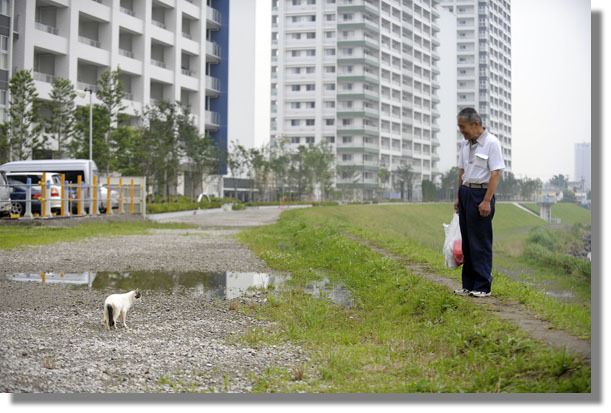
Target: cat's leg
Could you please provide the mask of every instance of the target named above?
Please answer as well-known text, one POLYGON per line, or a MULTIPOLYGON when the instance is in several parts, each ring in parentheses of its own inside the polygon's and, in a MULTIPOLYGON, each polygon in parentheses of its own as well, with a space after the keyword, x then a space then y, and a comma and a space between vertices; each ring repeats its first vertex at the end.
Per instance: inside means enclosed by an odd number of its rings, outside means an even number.
POLYGON ((128 328, 126 324, 126 311, 124 310, 120 312, 121 316, 121 319, 125 328, 127 329, 128 328))
POLYGON ((109 319, 108 312, 106 306, 104 306, 104 323, 107 330, 109 330, 109 319))

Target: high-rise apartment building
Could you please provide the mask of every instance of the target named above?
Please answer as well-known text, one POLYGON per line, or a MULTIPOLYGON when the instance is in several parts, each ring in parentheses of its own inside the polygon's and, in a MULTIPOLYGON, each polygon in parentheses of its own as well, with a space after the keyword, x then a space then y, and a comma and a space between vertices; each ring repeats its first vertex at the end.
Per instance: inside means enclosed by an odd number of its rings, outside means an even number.
POLYGON ((0 123, 3 123, 6 119, 6 112, 8 100, 8 89, 9 73, 11 65, 11 57, 12 31, 13 13, 12 0, 0 0, 0 123))
POLYGON ((583 182, 583 186, 586 191, 592 189, 591 180, 591 143, 576 143, 575 146, 575 175, 574 180, 578 182, 583 182))
MULTIPOLYGON (((466 107, 474 107, 480 114, 485 127, 500 139, 507 172, 511 171, 512 165, 511 49, 511 13, 510 0, 440 0, 441 6, 455 14, 457 22, 456 50, 457 56, 457 112, 466 107)), ((457 148, 465 138, 457 132, 457 148)))
MULTIPOLYGON (((0 0, 0 44, 4 44, 3 22, 6 3, 13 14, 12 70, 32 69, 39 98, 48 101, 54 78, 69 79, 79 91, 96 90, 96 83, 104 71, 121 68, 127 114, 134 116, 143 111, 144 107, 160 100, 180 103, 189 107, 201 132, 207 131, 220 145, 226 145, 228 64, 227 60, 229 0, 22 0, 16 1, 0 0)), ((89 97, 82 93, 77 99, 77 105, 89 105, 89 97)), ((4 78, 0 66, 0 90, 4 78)))
POLYGON ((409 165, 413 174, 413 200, 421 199, 421 180, 433 180, 437 171, 438 157, 437 95, 437 65, 438 0, 272 0, 271 139, 286 137, 295 145, 327 141, 333 144, 336 155, 336 189, 350 190, 356 198, 371 199, 380 184, 379 170, 386 169, 392 173, 402 166, 409 165))

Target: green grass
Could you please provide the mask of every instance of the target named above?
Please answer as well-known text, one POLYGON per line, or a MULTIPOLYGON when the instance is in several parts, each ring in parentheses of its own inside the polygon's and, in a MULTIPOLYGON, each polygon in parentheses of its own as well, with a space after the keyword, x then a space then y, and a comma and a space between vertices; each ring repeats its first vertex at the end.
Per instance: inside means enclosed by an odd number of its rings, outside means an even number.
POLYGON ((60 242, 72 242, 91 237, 107 237, 127 235, 143 234, 147 233, 150 229, 182 229, 193 228, 194 226, 186 224, 166 223, 156 223, 151 221, 117 222, 107 222, 83 223, 73 226, 60 227, 38 226, 22 226, 12 225, 0 226, 0 249, 22 248, 32 245, 39 245, 50 244, 60 242))
MULTIPOLYGON (((350 308, 336 306, 329 300, 314 298, 296 289, 268 296, 268 304, 262 307, 240 309, 265 319, 275 321, 276 329, 244 335, 251 345, 290 341, 305 347, 313 357, 310 362, 295 369, 271 369, 258 379, 255 390, 265 392, 450 392, 454 393, 537 392, 590 392, 590 369, 571 355, 553 350, 532 340, 516 327, 498 319, 470 301, 453 295, 447 288, 428 282, 406 270, 400 263, 384 257, 346 237, 342 232, 353 232, 377 243, 386 242, 395 249, 401 250, 407 259, 433 261, 430 250, 401 233, 412 227, 404 222, 382 222, 373 236, 374 221, 384 215, 360 206, 353 207, 313 209, 285 212, 277 224, 245 231, 238 236, 273 268, 290 272, 296 285, 324 277, 344 284, 353 294, 356 305, 350 308)), ((447 214, 441 205, 417 206, 396 206, 387 213, 408 215, 422 242, 437 246, 439 241, 425 230, 436 225, 424 221, 436 220, 447 214), (415 219, 424 211, 428 214, 426 218, 415 219)))

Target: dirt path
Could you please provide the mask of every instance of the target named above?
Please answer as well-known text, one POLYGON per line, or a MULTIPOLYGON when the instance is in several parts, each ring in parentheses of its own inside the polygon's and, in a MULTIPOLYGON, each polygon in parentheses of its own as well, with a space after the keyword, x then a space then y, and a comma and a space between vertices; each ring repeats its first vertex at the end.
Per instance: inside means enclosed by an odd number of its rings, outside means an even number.
MULTIPOLYGON (((504 300, 492 296, 485 298, 464 297, 478 305, 485 306, 488 311, 517 326, 533 338, 557 349, 565 349, 569 352, 577 354, 587 363, 591 363, 591 342, 574 336, 565 331, 556 329, 552 324, 539 318, 520 303, 504 300)), ((445 286, 452 290, 461 288, 461 284, 457 281, 431 272, 423 265, 403 265, 413 273, 417 274, 437 284, 445 286)), ((372 250, 396 261, 404 261, 405 259, 388 251, 373 245, 362 239, 351 234, 344 233, 348 238, 368 247, 372 250)))

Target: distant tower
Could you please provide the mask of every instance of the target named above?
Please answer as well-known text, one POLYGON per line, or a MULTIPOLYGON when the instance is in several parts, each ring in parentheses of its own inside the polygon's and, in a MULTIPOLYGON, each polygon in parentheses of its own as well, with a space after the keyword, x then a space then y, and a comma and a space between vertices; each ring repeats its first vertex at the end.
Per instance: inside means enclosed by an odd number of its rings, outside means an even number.
MULTIPOLYGON (((483 125, 500 139, 507 172, 512 170, 512 125, 511 86, 511 15, 510 0, 441 0, 441 6, 455 14, 457 22, 457 41, 456 45, 457 61, 457 114, 460 109, 467 107, 474 107, 481 116, 483 125)), ((465 139, 459 132, 457 138, 457 146, 465 139)))
POLYGON ((575 146, 575 181, 581 182, 582 180, 585 184, 585 189, 590 191, 591 187, 591 143, 576 143, 575 146))

